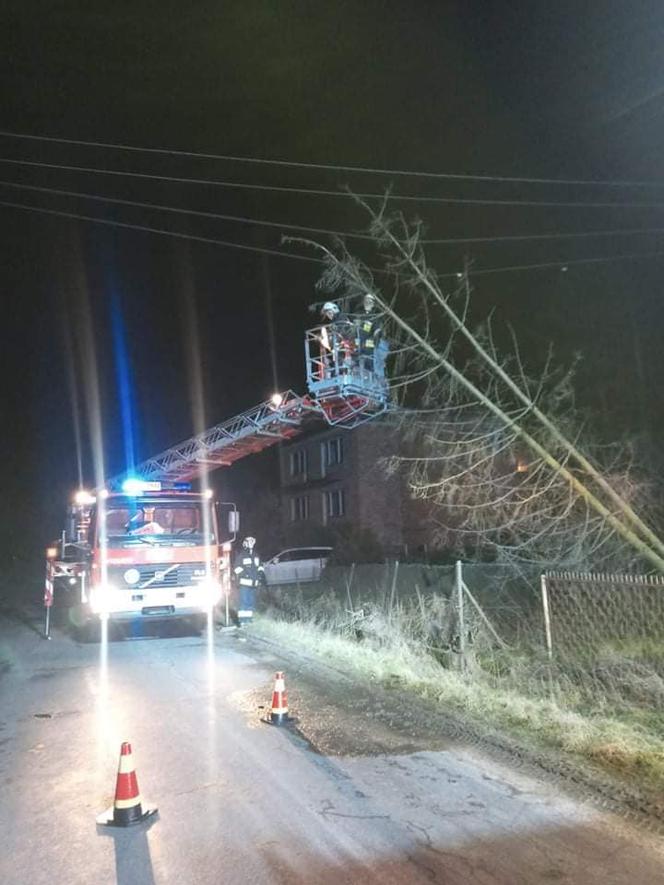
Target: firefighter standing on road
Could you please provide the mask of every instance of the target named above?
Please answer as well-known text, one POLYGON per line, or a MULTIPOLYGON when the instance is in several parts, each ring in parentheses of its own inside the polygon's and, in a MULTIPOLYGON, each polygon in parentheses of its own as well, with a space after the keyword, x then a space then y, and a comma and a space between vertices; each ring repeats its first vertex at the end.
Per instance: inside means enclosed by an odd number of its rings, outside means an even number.
POLYGON ((264 571, 260 558, 254 551, 256 540, 252 537, 246 537, 243 542, 244 550, 240 561, 234 570, 238 588, 238 601, 237 618, 239 626, 252 623, 255 608, 257 588, 263 585, 265 580, 264 571))

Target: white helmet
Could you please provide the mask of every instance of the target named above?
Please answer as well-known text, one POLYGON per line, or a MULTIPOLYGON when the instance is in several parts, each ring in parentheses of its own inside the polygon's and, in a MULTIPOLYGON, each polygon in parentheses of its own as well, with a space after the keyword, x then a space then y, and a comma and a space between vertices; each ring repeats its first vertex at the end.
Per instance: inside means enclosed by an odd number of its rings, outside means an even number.
POLYGON ((250 550, 254 547, 256 543, 256 539, 250 536, 244 539, 242 543, 244 548, 246 548, 250 550))
POLYGON ((329 301, 322 306, 321 313, 324 315, 328 315, 332 318, 336 317, 339 313, 339 309, 338 305, 333 302, 329 301))
POLYGON ((371 311, 375 307, 376 301, 376 297, 371 293, 369 292, 364 295, 363 304, 365 311, 371 311))

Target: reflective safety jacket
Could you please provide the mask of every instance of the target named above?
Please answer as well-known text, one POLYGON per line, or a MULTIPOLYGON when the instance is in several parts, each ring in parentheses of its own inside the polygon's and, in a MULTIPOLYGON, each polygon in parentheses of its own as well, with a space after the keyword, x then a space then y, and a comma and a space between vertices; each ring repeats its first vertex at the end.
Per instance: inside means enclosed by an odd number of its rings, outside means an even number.
POLYGON ((357 322, 357 347, 361 353, 373 353, 382 333, 382 329, 379 320, 375 315, 367 314, 360 317, 357 322))
POLYGON ((346 349, 352 345, 354 334, 354 326, 352 322, 346 314, 340 313, 335 319, 321 326, 321 334, 320 339, 323 350, 332 351, 335 345, 342 349, 346 349))
POLYGON ((260 586, 264 580, 264 569, 261 563, 260 557, 254 554, 245 553, 240 560, 238 565, 233 569, 240 586, 256 588, 260 586))

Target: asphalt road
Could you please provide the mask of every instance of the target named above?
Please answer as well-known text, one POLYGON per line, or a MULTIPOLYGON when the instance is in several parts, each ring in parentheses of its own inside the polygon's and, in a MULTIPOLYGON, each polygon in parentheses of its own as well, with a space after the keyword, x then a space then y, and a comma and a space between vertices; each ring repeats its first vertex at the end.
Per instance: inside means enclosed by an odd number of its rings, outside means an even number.
MULTIPOLYGON (((77 644, 65 631, 56 629, 51 642, 42 641, 35 620, 0 614, 0 881, 3 885, 104 885, 104 883, 443 883, 446 885, 655 885, 664 881, 664 855, 660 841, 562 795, 559 789, 484 756, 475 747, 406 745, 397 730, 390 737, 368 718, 355 745, 344 729, 349 714, 339 697, 321 699, 319 730, 328 722, 340 739, 331 752, 320 752, 296 732, 261 724, 260 702, 268 703, 279 658, 251 640, 240 642, 230 633, 112 641, 105 646, 77 644), (159 805, 159 815, 151 825, 121 830, 97 828, 94 818, 111 804, 121 741, 131 740, 143 800, 159 805), (380 731, 372 745, 372 729, 380 731)), ((297 669, 295 681, 286 678, 293 712, 301 699, 301 719, 317 715, 307 686, 307 666, 297 669)), ((355 709, 348 722, 357 723, 363 711, 355 709)))

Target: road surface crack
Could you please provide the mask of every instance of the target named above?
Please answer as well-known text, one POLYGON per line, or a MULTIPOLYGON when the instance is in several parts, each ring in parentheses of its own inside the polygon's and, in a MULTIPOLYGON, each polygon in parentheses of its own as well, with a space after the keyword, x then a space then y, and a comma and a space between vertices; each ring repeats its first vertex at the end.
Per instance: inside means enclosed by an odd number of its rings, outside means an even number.
POLYGON ((175 796, 189 795, 209 789, 220 785, 220 781, 214 781, 208 783, 202 784, 191 788, 187 790, 180 791, 173 794, 175 796))
POLYGON ((325 817, 331 816, 351 819, 366 820, 390 820, 391 816, 388 814, 354 814, 341 812, 334 810, 334 804, 329 800, 325 800, 324 806, 319 813, 325 817))

